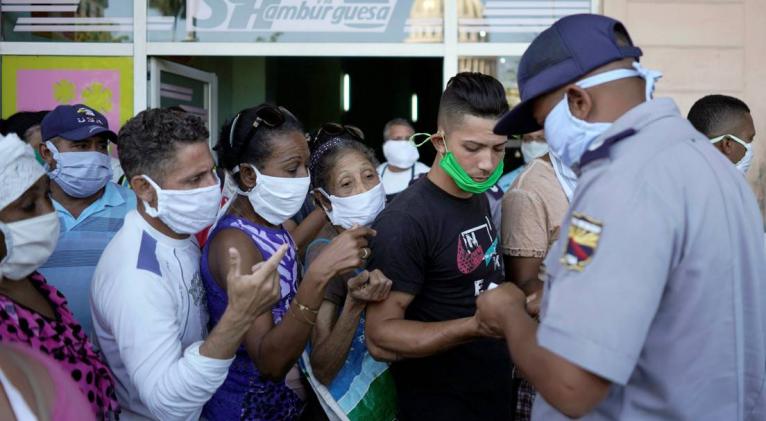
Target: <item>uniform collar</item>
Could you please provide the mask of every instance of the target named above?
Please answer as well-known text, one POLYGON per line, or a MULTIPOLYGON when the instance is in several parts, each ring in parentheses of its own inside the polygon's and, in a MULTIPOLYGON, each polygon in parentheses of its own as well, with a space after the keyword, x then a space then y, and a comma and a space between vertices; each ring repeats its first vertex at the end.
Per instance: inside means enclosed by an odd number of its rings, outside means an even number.
POLYGON ((609 152, 612 146, 618 142, 633 136, 650 124, 661 119, 680 115, 680 111, 673 100, 669 98, 660 98, 645 102, 637 106, 630 110, 618 119, 600 136, 596 139, 583 156, 580 163, 580 171, 593 161, 610 156, 609 152))

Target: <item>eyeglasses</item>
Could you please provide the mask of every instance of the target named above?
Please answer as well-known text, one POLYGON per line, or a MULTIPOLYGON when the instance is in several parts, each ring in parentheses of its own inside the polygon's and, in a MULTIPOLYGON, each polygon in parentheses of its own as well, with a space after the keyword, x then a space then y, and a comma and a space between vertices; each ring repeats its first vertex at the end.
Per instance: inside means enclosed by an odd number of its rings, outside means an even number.
POLYGON ((362 131, 358 128, 354 126, 348 126, 335 123, 326 123, 321 126, 315 138, 317 139, 323 134, 328 136, 335 137, 340 136, 344 134, 349 134, 354 138, 359 141, 364 141, 364 135, 362 131))

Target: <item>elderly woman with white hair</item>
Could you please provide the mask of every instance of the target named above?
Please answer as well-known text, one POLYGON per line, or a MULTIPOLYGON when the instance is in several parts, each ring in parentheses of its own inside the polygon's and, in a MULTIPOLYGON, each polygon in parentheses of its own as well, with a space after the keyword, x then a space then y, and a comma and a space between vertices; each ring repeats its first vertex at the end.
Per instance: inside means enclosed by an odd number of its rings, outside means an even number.
POLYGON ((114 391, 114 383, 109 369, 97 355, 82 328, 74 318, 63 295, 50 285, 37 270, 51 255, 56 245, 59 232, 59 222, 48 194, 49 180, 43 169, 36 161, 32 148, 14 135, 0 138, 0 343, 20 343, 50 356, 65 370, 78 385, 97 418, 107 418, 119 410, 114 391))

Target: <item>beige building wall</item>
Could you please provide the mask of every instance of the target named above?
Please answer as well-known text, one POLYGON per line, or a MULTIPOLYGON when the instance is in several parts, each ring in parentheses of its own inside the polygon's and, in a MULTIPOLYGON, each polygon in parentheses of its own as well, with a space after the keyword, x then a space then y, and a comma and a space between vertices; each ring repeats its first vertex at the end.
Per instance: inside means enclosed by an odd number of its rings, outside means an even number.
POLYGON ((603 13, 620 20, 625 24, 635 43, 643 49, 644 57, 641 62, 649 68, 661 70, 665 76, 657 85, 657 95, 674 97, 684 116, 695 101, 706 94, 715 93, 730 95, 743 99, 751 109, 756 127, 755 159, 748 175, 762 210, 766 209, 766 0, 602 0, 603 13))

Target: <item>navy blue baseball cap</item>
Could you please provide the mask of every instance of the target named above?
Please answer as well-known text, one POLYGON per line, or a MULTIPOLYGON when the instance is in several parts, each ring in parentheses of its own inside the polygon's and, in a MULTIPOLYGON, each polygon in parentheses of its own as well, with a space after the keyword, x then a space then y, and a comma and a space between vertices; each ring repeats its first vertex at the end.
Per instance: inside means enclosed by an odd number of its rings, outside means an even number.
POLYGON ((71 141, 81 141, 97 135, 102 136, 111 141, 115 141, 117 137, 115 133, 109 129, 107 119, 100 113, 85 105, 79 104, 73 105, 60 105, 46 115, 41 122, 41 135, 43 141, 48 141, 55 137, 59 137, 71 141))
POLYGON ((538 97, 578 80, 592 71, 606 64, 626 58, 639 58, 642 54, 641 49, 633 45, 625 28, 619 21, 602 15, 590 14, 579 14, 565 17, 559 20, 536 37, 522 56, 517 73, 517 80, 521 98, 521 102, 500 119, 494 129, 495 134, 510 135, 519 135, 536 131, 542 128, 535 120, 532 114, 532 104, 538 97), (626 34, 628 43, 617 41, 616 31, 626 34))

